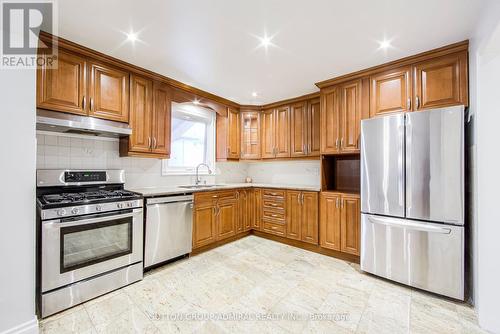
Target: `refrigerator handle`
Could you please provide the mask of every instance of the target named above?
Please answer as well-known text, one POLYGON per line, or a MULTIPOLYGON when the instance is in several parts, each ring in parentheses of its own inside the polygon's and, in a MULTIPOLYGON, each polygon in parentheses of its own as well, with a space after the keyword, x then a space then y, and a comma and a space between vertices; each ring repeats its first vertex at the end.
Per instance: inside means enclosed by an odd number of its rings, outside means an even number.
POLYGON ((405 175, 405 169, 409 162, 405 159, 409 156, 406 153, 406 148, 405 146, 408 139, 408 132, 405 133, 405 124, 406 126, 406 131, 408 131, 408 125, 409 121, 408 117, 404 114, 403 122, 400 133, 401 138, 400 138, 399 142, 402 146, 401 149, 402 155, 399 161, 399 185, 398 183, 399 189, 399 203, 403 208, 408 201, 407 200, 405 204, 405 189, 406 184, 405 175))
POLYGON ((425 232, 445 234, 451 234, 451 228, 444 228, 432 226, 428 226, 423 223, 418 223, 407 221, 402 222, 402 221, 393 220, 393 219, 369 216, 368 219, 371 223, 383 225, 393 227, 403 228, 411 230, 416 230, 425 232))

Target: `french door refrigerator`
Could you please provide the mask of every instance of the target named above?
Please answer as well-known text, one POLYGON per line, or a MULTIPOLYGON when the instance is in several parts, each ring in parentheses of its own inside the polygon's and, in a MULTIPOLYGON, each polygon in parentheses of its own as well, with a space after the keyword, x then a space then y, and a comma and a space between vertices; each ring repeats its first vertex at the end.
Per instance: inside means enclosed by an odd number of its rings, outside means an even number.
POLYGON ((459 106, 400 114, 363 120, 361 126, 361 269, 365 271, 388 279, 460 300, 464 300, 464 106, 459 106))

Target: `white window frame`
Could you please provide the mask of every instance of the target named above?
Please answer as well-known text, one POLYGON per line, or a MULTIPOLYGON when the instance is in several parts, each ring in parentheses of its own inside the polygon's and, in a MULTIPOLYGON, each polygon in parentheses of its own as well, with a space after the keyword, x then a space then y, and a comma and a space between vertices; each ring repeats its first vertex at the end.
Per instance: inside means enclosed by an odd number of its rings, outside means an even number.
MULTIPOLYGON (((207 123, 206 154, 206 163, 209 165, 212 172, 215 172, 215 147, 216 143, 215 138, 216 137, 215 128, 216 117, 215 112, 209 109, 197 106, 190 103, 178 103, 172 102, 172 118, 175 113, 183 113, 188 115, 194 119, 204 119, 210 121, 207 123)), ((162 162, 162 176, 177 175, 196 175, 195 167, 178 167, 168 166, 169 159, 164 159, 162 162)), ((209 175, 208 171, 206 167, 199 168, 199 175, 209 175)))

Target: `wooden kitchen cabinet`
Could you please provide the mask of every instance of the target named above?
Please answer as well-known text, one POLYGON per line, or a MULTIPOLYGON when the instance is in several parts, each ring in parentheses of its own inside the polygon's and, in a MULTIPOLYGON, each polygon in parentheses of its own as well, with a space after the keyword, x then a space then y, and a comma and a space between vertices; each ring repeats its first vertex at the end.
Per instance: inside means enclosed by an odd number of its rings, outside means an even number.
POLYGON ((216 115, 216 161, 237 160, 240 158, 240 128, 239 111, 236 109, 228 107, 227 110, 227 116, 216 115))
POLYGON ((214 205, 213 205, 212 201, 197 201, 195 196, 195 204, 193 214, 193 249, 207 245, 217 241, 216 209, 214 205))
POLYGON ((322 192, 320 196, 320 245, 325 248, 331 249, 359 256, 360 252, 360 196, 356 194, 350 194, 322 192))
POLYGON ((340 141, 339 145, 341 153, 355 153, 359 152, 360 127, 362 108, 362 87, 361 80, 356 80, 356 81, 341 85, 340 90, 340 141))
POLYGON ((136 156, 160 158, 169 158, 170 154, 171 128, 171 103, 169 90, 167 85, 158 82, 154 82, 146 78, 140 76, 132 75, 130 79, 130 125, 132 129, 132 134, 128 137, 120 138, 120 156, 136 156))
POLYGON ((308 101, 307 123, 308 123, 307 129, 308 131, 307 135, 308 139, 307 156, 319 156, 321 149, 321 140, 320 131, 321 117, 320 98, 315 98, 308 101))
POLYGON ((321 90, 321 153, 324 154, 339 153, 340 121, 338 88, 335 86, 327 88, 321 90))
POLYGON ((287 190, 286 211, 286 234, 287 238, 298 240, 318 245, 318 194, 314 192, 287 190))
POLYGON ((260 159, 261 155, 261 144, 260 121, 260 113, 256 111, 249 112, 241 112, 240 116, 241 120, 241 152, 240 159, 251 160, 256 159, 260 159))
POLYGON ((261 229, 262 209, 263 204, 262 195, 262 190, 258 188, 254 189, 254 203, 255 203, 253 212, 252 229, 256 230, 260 230, 261 229))
POLYGON ((238 214, 237 227, 236 231, 238 232, 247 231, 251 229, 253 224, 253 212, 255 203, 254 200, 254 193, 252 189, 238 189, 239 210, 238 214))
POLYGON ((89 96, 90 100, 89 107, 89 115, 95 117, 116 121, 128 123, 129 119, 129 72, 100 63, 91 61, 89 63, 89 96))
POLYGON ((290 105, 290 121, 291 125, 290 136, 290 157, 299 157, 308 155, 307 154, 308 136, 308 113, 306 100, 290 105))
POLYGON ((37 71, 37 107, 40 108, 82 115, 88 115, 87 96, 87 86, 86 71, 87 63, 85 58, 61 49, 58 54, 58 66, 54 69, 48 69, 46 65, 39 67, 37 71))
POLYGON ((341 200, 341 251, 355 255, 360 255, 360 199, 359 195, 343 194, 341 200))
POLYGON ((283 158, 290 157, 290 108, 287 106, 283 106, 276 108, 263 111, 261 117, 261 135, 262 141, 261 146, 262 152, 261 156, 263 159, 278 158, 283 158))
POLYGON ((261 115, 261 158, 266 159, 275 158, 276 149, 275 148, 275 114, 273 108, 268 110, 264 110, 261 115))
POLYGON ((340 194, 322 192, 320 195, 320 246, 322 247, 339 251, 341 250, 341 215, 340 202, 341 198, 340 194))
POLYGON ((412 95, 411 78, 411 69, 410 65, 405 67, 393 69, 371 76, 370 97, 370 117, 378 116, 391 113, 411 111, 411 99, 412 95))
POLYGON ((226 238, 232 236, 236 233, 236 223, 238 219, 238 201, 235 199, 225 199, 217 202, 217 209, 216 213, 217 217, 217 240, 225 239, 226 238))
POLYGON ((288 190, 286 194, 286 206, 287 204, 286 213, 286 234, 287 238, 299 240, 301 239, 302 210, 301 199, 302 191, 296 191, 288 190))
POLYGON ((414 94, 413 110, 418 110, 458 105, 468 105, 467 51, 432 59, 416 64, 413 68, 414 90, 414 94))
POLYGON ((161 155, 164 159, 170 157, 171 147, 171 106, 170 91, 168 85, 164 84, 165 83, 154 82, 153 87, 153 102, 152 119, 151 134, 153 142, 152 145, 152 153, 161 155))

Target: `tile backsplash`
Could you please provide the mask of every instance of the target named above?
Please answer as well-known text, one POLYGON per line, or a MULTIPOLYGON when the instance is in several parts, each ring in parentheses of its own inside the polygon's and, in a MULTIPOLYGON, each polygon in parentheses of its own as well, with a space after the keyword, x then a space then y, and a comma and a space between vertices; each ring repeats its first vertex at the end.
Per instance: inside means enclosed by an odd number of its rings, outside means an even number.
MULTIPOLYGON (((64 169, 68 168, 75 169, 124 169, 126 173, 126 187, 133 188, 141 187, 168 186, 183 184, 192 184, 195 176, 163 176, 161 172, 162 166, 162 160, 156 159, 125 157, 119 157, 119 143, 117 139, 43 132, 37 132, 37 169, 64 169)), ((220 162, 216 163, 216 176, 202 176, 209 183, 232 183, 243 182, 248 175, 257 183, 283 183, 319 186, 319 161, 290 161, 288 162, 220 162)))

